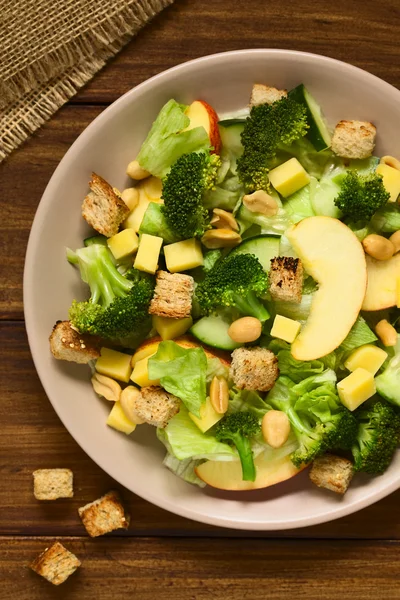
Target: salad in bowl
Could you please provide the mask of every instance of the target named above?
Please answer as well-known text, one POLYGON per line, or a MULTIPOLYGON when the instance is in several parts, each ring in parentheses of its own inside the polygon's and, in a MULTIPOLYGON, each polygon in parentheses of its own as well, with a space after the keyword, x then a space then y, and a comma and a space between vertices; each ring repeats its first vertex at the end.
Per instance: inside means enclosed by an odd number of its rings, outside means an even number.
POLYGON ((263 488, 291 478, 311 464, 310 479, 319 486, 344 495, 355 472, 379 475, 388 468, 400 440, 400 205, 400 162, 393 156, 374 156, 376 129, 372 122, 341 120, 331 132, 317 102, 303 84, 289 91, 254 83, 248 108, 220 117, 204 99, 185 105, 172 98, 162 106, 136 158, 126 167, 133 184, 122 191, 93 172, 81 214, 93 230, 82 242, 82 248, 67 248, 67 259, 88 288, 87 300, 72 299, 67 319, 56 323, 49 339, 54 358, 90 365, 93 389, 110 407, 107 425, 133 437, 136 429, 149 424, 148 435, 155 435, 166 450, 164 465, 189 483, 236 491, 263 488))

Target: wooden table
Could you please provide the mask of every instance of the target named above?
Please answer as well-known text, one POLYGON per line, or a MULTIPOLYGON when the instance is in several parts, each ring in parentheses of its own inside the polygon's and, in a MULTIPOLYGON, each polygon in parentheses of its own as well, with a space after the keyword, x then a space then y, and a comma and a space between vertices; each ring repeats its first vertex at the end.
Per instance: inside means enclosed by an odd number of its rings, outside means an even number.
POLYGON ((140 82, 172 66, 206 54, 234 49, 261 47, 288 48, 324 54, 359 66, 400 88, 400 0, 373 1, 369 0, 286 0, 278 3, 264 0, 217 0, 213 3, 199 0, 178 0, 132 41, 99 75, 34 136, 0 167, 0 245, 1 249, 0 274, 0 476, 0 599, 35 600, 51 598, 114 600, 130 597, 139 600, 199 600, 284 599, 294 596, 308 600, 322 599, 400 598, 398 559, 400 554, 400 491, 355 515, 321 526, 273 534, 255 535, 213 528, 177 517, 151 505, 126 490, 121 490, 133 517, 130 531, 95 540, 88 539, 77 515, 77 508, 114 487, 114 482, 83 453, 59 421, 43 391, 31 359, 23 322, 22 279, 25 249, 35 210, 48 180, 64 153, 89 123, 110 103, 140 82), (30 561, 57 537, 83 560, 82 569, 57 589, 27 569, 30 561), (63 465, 75 471, 75 499, 46 504, 35 501, 32 491, 32 470, 63 465))

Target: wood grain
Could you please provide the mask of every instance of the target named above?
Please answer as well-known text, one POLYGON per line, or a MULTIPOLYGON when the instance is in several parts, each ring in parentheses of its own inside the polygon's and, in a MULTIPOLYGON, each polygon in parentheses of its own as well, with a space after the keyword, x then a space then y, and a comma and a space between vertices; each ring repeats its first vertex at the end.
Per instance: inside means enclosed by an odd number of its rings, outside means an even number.
POLYGON ((34 557, 54 540, 47 538, 0 538, 2 557, 0 568, 0 600, 15 598, 19 600, 46 600, 52 598, 74 600, 120 600, 130 597, 141 600, 154 600, 155 594, 159 600, 233 600, 281 600, 294 597, 305 600, 351 600, 355 598, 367 600, 383 599, 392 600, 400 598, 398 566, 399 543, 365 542, 291 541, 230 539, 228 543, 220 539, 148 539, 124 540, 112 538, 92 540, 73 538, 62 540, 66 547, 81 559, 82 567, 63 584, 55 589, 52 585, 29 570, 28 566, 34 557))

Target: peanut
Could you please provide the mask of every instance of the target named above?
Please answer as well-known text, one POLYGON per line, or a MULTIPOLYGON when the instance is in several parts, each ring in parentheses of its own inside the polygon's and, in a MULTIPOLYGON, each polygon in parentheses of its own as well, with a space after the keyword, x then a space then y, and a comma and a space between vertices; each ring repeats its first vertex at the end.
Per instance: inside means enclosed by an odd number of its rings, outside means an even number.
POLYGON ((398 230, 390 236, 389 240, 391 241, 395 248, 395 253, 399 252, 400 250, 400 230, 398 230))
POLYGON ((228 330, 228 334, 230 338, 234 341, 238 343, 247 343, 252 342, 256 340, 260 337, 262 329, 262 324, 257 318, 251 317, 242 317, 233 322, 230 326, 228 330))
POLYGON ((134 386, 127 386, 122 392, 120 398, 120 403, 121 407, 127 418, 131 421, 136 424, 141 424, 146 422, 138 416, 135 409, 137 399, 140 397, 140 390, 134 386))
POLYGON ((380 159, 380 164, 385 164, 397 170, 400 170, 400 161, 394 157, 389 155, 386 155, 380 159))
POLYGON ((376 333, 384 345, 388 347, 391 346, 395 346, 397 342, 397 331, 385 318, 377 323, 375 329, 376 333))
POLYGON ((371 234, 366 236, 362 242, 362 244, 366 253, 377 260, 387 260, 391 258, 395 252, 395 247, 393 243, 389 240, 382 236, 375 234, 371 234))
POLYGON ((282 411, 275 410, 271 410, 265 414, 262 420, 262 434, 265 441, 268 444, 273 448, 279 448, 284 445, 288 438, 290 433, 290 422, 286 414, 282 411))
POLYGON ((213 216, 211 220, 211 224, 215 227, 219 229, 231 229, 236 232, 240 230, 236 220, 231 213, 222 209, 215 208, 213 211, 213 216))
POLYGON ((256 212, 264 214, 268 216, 273 216, 277 214, 278 210, 278 204, 275 199, 263 190, 258 190, 248 195, 243 196, 243 203, 247 209, 252 212, 256 212))
POLYGON ((140 194, 137 188, 132 187, 132 188, 125 188, 121 194, 122 199, 131 211, 138 205, 139 199, 140 194))
POLYGON ((202 242, 208 249, 227 248, 233 247, 237 245, 242 241, 240 235, 230 229, 213 229, 205 232, 201 239, 202 242))
POLYGON ((121 391, 121 387, 118 382, 111 378, 100 374, 95 372, 91 379, 92 385, 96 393, 108 400, 116 402, 120 399, 121 391))
POLYGON ((137 180, 141 180, 146 178, 150 176, 150 172, 142 168, 137 160, 134 160, 129 163, 126 171, 127 175, 133 179, 137 180))
POLYGON ((229 396, 229 389, 228 384, 225 378, 223 377, 214 376, 210 388, 210 401, 214 409, 218 414, 225 414, 228 408, 229 396))

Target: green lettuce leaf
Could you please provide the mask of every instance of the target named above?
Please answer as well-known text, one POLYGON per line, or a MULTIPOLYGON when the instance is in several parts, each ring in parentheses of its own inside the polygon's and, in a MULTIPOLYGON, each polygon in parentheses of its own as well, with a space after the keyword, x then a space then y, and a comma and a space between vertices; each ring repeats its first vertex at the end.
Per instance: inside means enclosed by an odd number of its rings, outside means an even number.
POLYGON ((310 361, 297 361, 291 354, 290 349, 290 345, 281 340, 272 340, 268 347, 277 356, 279 366, 280 374, 290 377, 293 382, 298 383, 307 378, 314 375, 318 375, 324 372, 327 368, 331 369, 335 369, 336 363, 336 358, 334 352, 322 358, 310 361))
POLYGON ((144 214, 139 230, 140 234, 147 233, 145 234, 162 237, 166 243, 173 243, 179 240, 169 227, 162 209, 163 205, 155 202, 150 202, 144 214))
POLYGON ((180 460, 175 457, 171 454, 167 453, 164 459, 163 464, 176 475, 185 481, 189 483, 197 485, 200 487, 205 487, 206 484, 200 479, 196 476, 195 469, 196 467, 204 461, 200 460, 193 460, 189 458, 185 460, 180 460))
POLYGON ((384 364, 385 368, 383 372, 375 378, 377 393, 391 403, 400 406, 400 333, 397 338, 397 343, 395 347, 390 349, 392 355, 389 360, 384 364))
POLYGON ((371 220, 371 224, 374 229, 379 233, 393 233, 400 229, 400 205, 397 203, 389 203, 379 209, 374 215, 371 220))
POLYGON ((242 411, 245 412, 252 412, 257 418, 261 419, 270 408, 268 405, 258 392, 254 390, 239 390, 233 387, 230 391, 230 397, 229 401, 228 414, 242 411))
POLYGON ((162 387, 182 400, 188 410, 196 416, 200 417, 200 407, 205 402, 206 396, 207 358, 203 348, 190 348, 186 349, 181 347, 173 341, 165 341, 160 343, 156 354, 149 359, 148 363, 149 379, 154 380, 159 379, 162 387))
POLYGON ((188 126, 190 121, 184 112, 188 106, 178 104, 175 100, 171 99, 164 105, 153 124, 150 131, 139 152, 137 159, 141 167, 147 170, 153 175, 162 178, 166 176, 172 165, 184 154, 201 150, 207 150, 210 146, 209 137, 204 127, 197 127, 187 131, 182 131, 188 126))
POLYGON ((375 342, 378 338, 376 336, 370 328, 363 317, 359 316, 356 321, 349 333, 345 339, 340 346, 340 350, 341 349, 347 352, 355 349, 363 345, 375 342))
POLYGON ((308 217, 315 216, 311 201, 311 182, 290 196, 283 202, 283 206, 291 221, 295 224, 308 217))

